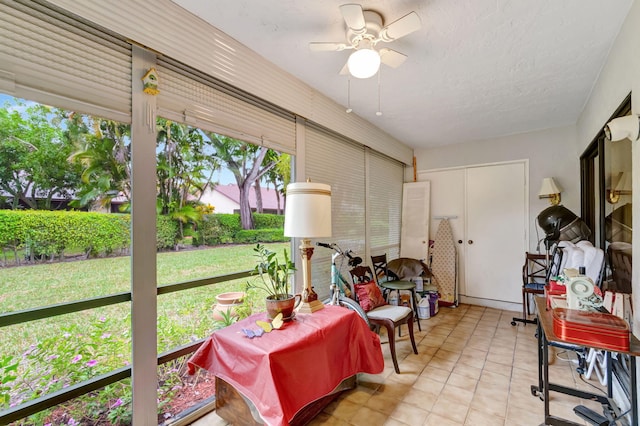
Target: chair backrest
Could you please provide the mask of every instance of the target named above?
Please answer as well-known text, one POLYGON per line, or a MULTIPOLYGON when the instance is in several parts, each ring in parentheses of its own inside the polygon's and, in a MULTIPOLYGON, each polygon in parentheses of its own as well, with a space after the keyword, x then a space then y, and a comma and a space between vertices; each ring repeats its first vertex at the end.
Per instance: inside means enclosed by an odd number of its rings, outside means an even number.
POLYGON ((372 265, 373 265, 374 276, 377 283, 380 284, 381 281, 385 281, 388 277, 387 260, 386 253, 384 254, 375 256, 371 256, 372 265))
POLYGON ((375 281, 374 274, 369 266, 360 265, 353 268, 349 271, 354 285, 354 291, 351 292, 351 297, 360 303, 360 298, 358 297, 357 284, 363 284, 368 283, 373 281, 377 286, 377 281, 375 281))
POLYGON ((366 283, 374 281, 374 275, 370 267, 361 265, 354 268, 349 271, 352 278, 353 283, 356 284, 366 283))
POLYGON ((523 285, 532 284, 546 284, 547 280, 547 258, 546 254, 541 254, 526 252, 525 257, 525 263, 522 271, 523 285))

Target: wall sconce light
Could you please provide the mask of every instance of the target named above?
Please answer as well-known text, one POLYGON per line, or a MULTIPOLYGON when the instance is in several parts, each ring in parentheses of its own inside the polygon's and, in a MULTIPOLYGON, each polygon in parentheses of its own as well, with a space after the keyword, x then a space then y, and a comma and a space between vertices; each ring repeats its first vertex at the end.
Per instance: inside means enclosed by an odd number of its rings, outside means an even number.
POLYGON ((627 138, 631 140, 632 142, 638 140, 640 133, 640 116, 633 114, 627 116, 619 117, 612 120, 604 127, 605 136, 612 141, 618 141, 627 138))
POLYGON ((615 186, 614 188, 612 184, 613 189, 607 189, 607 201, 612 204, 619 203, 621 195, 628 195, 632 194, 632 190, 631 177, 629 172, 620 172, 615 186))
POLYGON ((310 238, 317 238, 330 237, 332 233, 331 212, 331 189, 329 185, 307 181, 289 184, 286 189, 286 198, 284 235, 290 237, 301 238, 300 252, 302 260, 302 269, 304 284, 304 289, 302 295, 302 302, 297 310, 301 313, 311 313, 323 308, 324 306, 313 289, 311 281, 311 259, 314 249, 310 242, 310 238))
POLYGON ((552 177, 548 177, 543 179, 542 185, 539 194, 539 199, 545 198, 549 198, 552 205, 558 205, 562 199, 560 194, 562 190, 556 183, 552 177))

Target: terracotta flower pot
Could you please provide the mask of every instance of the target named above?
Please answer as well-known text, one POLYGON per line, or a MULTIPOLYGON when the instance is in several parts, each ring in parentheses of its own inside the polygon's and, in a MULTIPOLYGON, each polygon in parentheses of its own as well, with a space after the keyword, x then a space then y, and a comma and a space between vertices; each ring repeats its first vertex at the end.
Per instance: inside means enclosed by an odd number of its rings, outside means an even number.
POLYGON ((224 319, 222 313, 237 317, 236 307, 242 304, 243 300, 246 295, 244 292, 228 292, 226 293, 222 293, 216 296, 217 304, 213 306, 213 311, 212 315, 215 320, 221 321, 224 319))
POLYGON ((301 300, 301 295, 292 295, 288 294, 285 298, 279 298, 277 299, 272 296, 268 296, 266 299, 266 304, 267 314, 269 318, 273 318, 282 312, 284 322, 293 319, 293 313, 294 309, 298 306, 301 300))

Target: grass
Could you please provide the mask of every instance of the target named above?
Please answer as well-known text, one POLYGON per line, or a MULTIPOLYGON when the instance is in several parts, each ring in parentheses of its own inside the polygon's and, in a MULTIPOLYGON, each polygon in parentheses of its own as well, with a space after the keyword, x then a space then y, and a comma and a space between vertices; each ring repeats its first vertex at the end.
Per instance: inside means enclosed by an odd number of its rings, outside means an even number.
MULTIPOLYGON (((4 313, 130 291, 130 257, 118 257, 5 268, 1 270, 0 293, 0 313, 4 313)), ((162 352, 195 339, 205 337, 216 325, 210 315, 217 294, 228 291, 244 290, 246 280, 242 279, 165 295, 158 296, 158 321, 163 330, 158 339, 158 351, 162 352)), ((250 269, 255 265, 253 245, 235 245, 205 249, 160 253, 157 259, 157 278, 158 286, 204 278, 250 269)), ((45 319, 3 328, 0 343, 0 355, 20 356, 33 344, 44 338, 62 334, 64 328, 73 325, 81 326, 96 321, 100 318, 115 318, 126 321, 130 315, 130 307, 127 303, 45 319)), ((289 247, 289 243, 274 243, 266 245, 281 256, 282 250, 289 247)), ((251 300, 257 310, 264 310, 264 306, 259 297, 251 300)), ((124 354, 128 360, 130 354, 124 354)))

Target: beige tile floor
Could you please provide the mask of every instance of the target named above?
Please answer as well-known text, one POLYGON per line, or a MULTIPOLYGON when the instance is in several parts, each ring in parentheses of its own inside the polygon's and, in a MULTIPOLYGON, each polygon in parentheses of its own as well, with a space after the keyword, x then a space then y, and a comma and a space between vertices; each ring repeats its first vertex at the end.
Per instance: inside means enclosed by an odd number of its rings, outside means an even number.
MULTIPOLYGON (((382 335, 385 370, 379 375, 360 374, 357 388, 344 393, 312 421, 310 425, 342 425, 365 426, 389 425, 432 426, 465 425, 475 426, 496 425, 522 426, 543 424, 545 407, 540 399, 531 395, 530 386, 537 383, 537 361, 535 325, 510 326, 511 318, 518 313, 462 304, 456 308, 441 308, 437 315, 427 320, 421 320, 422 332, 416 331, 417 355, 412 353, 406 330, 396 344, 401 375, 394 372, 386 337, 382 335)), ((596 380, 584 382, 575 370, 574 355, 555 348, 551 353, 553 360, 550 366, 550 380, 554 383, 597 392, 593 387, 598 384, 596 380)), ((581 403, 601 413, 599 404, 552 392, 550 400, 551 414, 582 424, 586 424, 573 413, 573 407, 581 403)), ((213 412, 207 416, 195 422, 195 426, 228 425, 213 412)))

